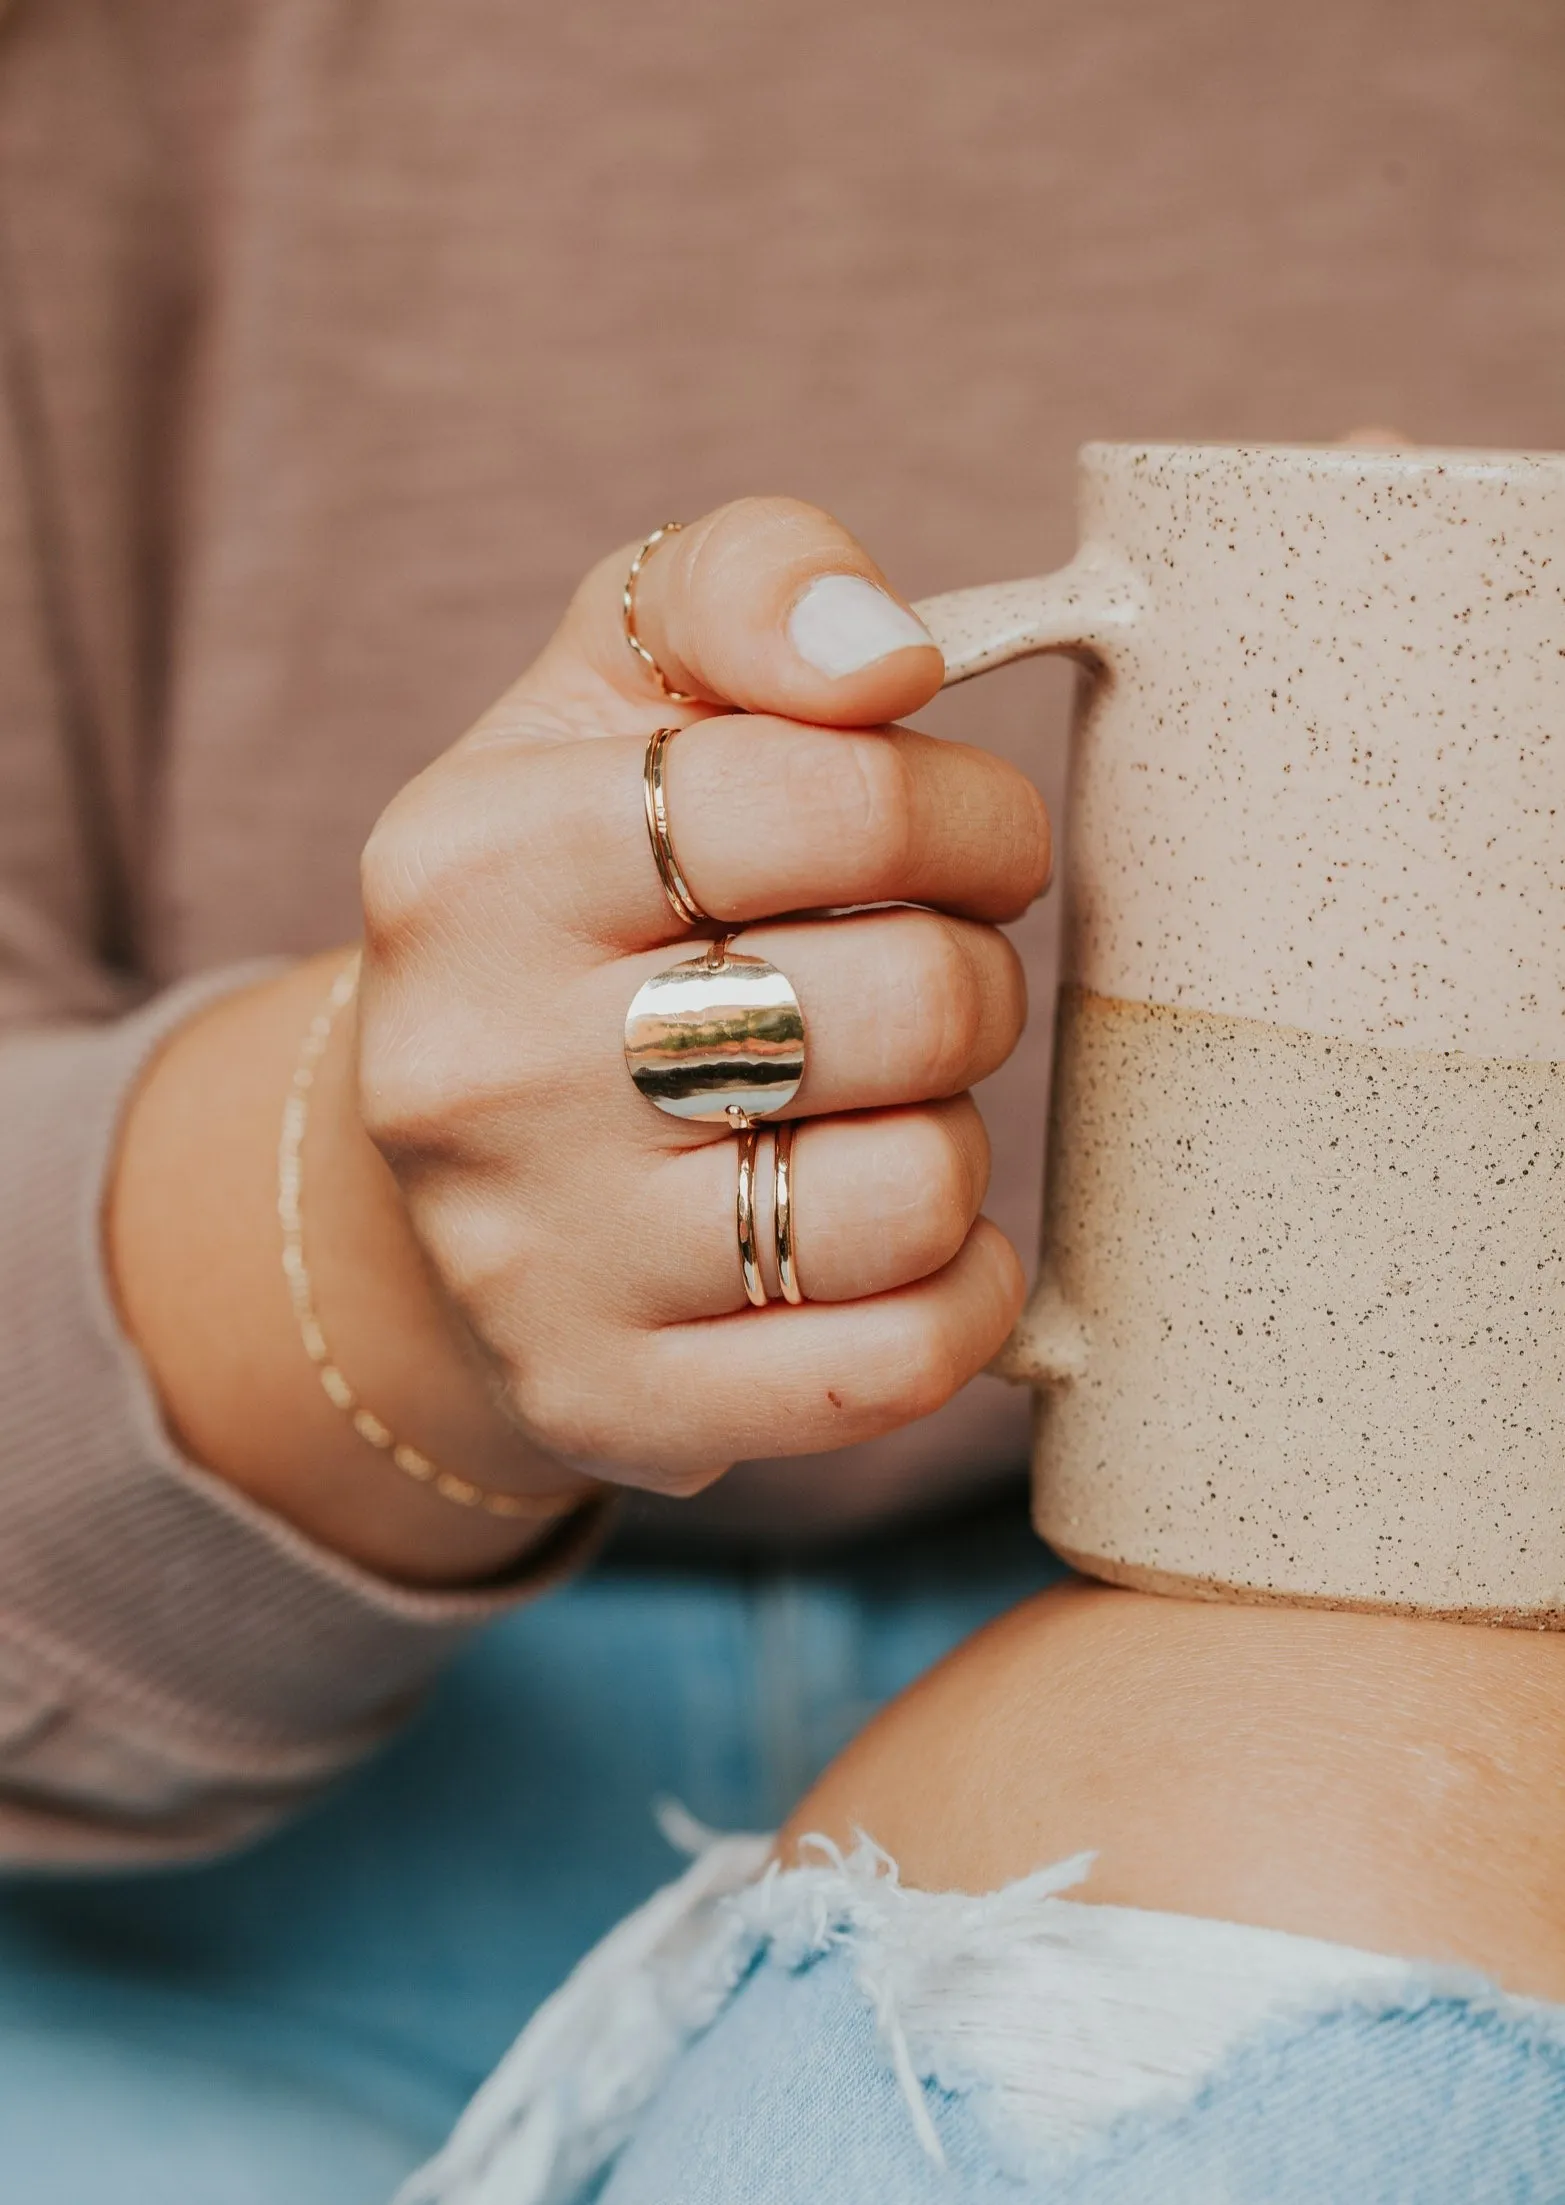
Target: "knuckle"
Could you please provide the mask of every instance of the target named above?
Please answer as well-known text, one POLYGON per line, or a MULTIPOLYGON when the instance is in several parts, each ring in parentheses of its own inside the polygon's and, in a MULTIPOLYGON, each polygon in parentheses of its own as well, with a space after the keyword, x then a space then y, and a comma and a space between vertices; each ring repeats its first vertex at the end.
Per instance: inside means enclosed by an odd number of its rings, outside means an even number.
POLYGON ((361 852, 359 869, 361 902, 366 942, 371 951, 383 958, 400 950, 415 927, 427 891, 424 843, 404 806, 395 800, 376 822, 361 852))
POLYGON ((837 533, 827 516, 800 501, 780 496, 749 496, 719 507, 674 537, 662 576, 666 616, 703 626, 715 610, 754 601, 767 587, 767 579, 819 544, 825 528, 837 533))
POLYGON ((547 796, 541 805, 537 771, 521 765, 501 779, 489 773, 481 781, 466 761, 440 762, 397 794, 371 830, 360 856, 360 892, 367 946, 380 957, 391 958, 425 940, 450 935, 477 908, 504 910, 509 925, 519 925, 531 874, 528 858, 540 816, 548 816, 547 796), (504 903, 485 893, 499 882, 506 888, 504 903))
POLYGON ((542 1252, 528 1236, 514 1206, 490 1188, 477 1189, 464 1174, 439 1171, 420 1177, 408 1202, 418 1239, 444 1290, 478 1337, 486 1341, 506 1372, 512 1368, 508 1337, 525 1320, 528 1281, 536 1272, 542 1252))
POLYGON ((436 798, 423 780, 401 791, 373 827, 360 856, 360 891, 367 945, 382 958, 397 955, 418 940, 450 903, 457 886, 479 857, 475 833, 483 818, 436 798))
POLYGON ((979 1046, 983 1024, 982 988, 964 931, 954 923, 931 916, 918 920, 921 931, 916 981, 917 1033, 916 1068, 928 1093, 937 1094, 965 1087, 979 1046))
POLYGON ((971 1225, 974 1205, 974 1186, 968 1157, 953 1127, 939 1118, 925 1117, 919 1125, 917 1165, 929 1255, 945 1262, 961 1248, 971 1225))
POLYGON ((1006 918, 1020 916, 1049 884, 1053 863, 1052 826, 1043 795, 1025 775, 1014 769, 1007 769, 1004 784, 1006 800, 1000 811, 992 847, 991 878, 995 885, 994 910, 1006 918))
POLYGON ((770 555, 815 548, 824 540, 839 541, 844 538, 840 525, 822 507, 782 494, 759 494, 742 497, 714 510, 699 533, 699 542, 722 550, 737 549, 751 556, 759 545, 770 555))
POLYGON ((968 1155, 954 1128, 936 1112, 911 1111, 902 1115, 893 1137, 883 1139, 879 1152, 881 1224, 892 1236, 897 1264, 911 1268, 904 1275, 920 1276, 941 1267, 961 1249, 970 1228, 975 1206, 974 1178, 968 1155))
POLYGON ((899 1411, 909 1422, 933 1414, 951 1399, 970 1375, 959 1356, 949 1320, 937 1307, 922 1303, 908 1313, 899 1411))
POLYGON ((843 855, 854 871, 853 892, 870 898, 894 893, 908 884, 916 818, 916 793, 913 771, 905 754, 892 742, 872 737, 849 737, 836 740, 826 755, 832 760, 827 798, 843 845, 843 855))
POLYGON ((360 1027, 356 1098, 363 1127, 390 1162, 444 1163, 455 1168, 453 1183, 472 1189, 477 1175, 500 1168, 502 1176, 535 1163, 539 1145, 529 1121, 529 1103, 537 1094, 536 1068, 498 1048, 481 1014, 463 1002, 430 1005, 402 1003, 394 1016, 375 1012, 360 1027))
POLYGON ((1007 1058, 1024 1030, 1028 1014, 1028 993, 1025 967, 1013 944, 1002 934, 990 933, 984 942, 982 955, 975 957, 971 996, 979 1015, 969 1073, 974 1078, 985 1076, 1007 1058))
POLYGON ((371 1141, 388 1157, 426 1154, 440 1145, 446 1130, 445 1098, 437 1081, 419 1072, 416 1060, 394 1046, 381 1028, 372 1023, 360 1032, 358 1082, 358 1114, 371 1141))
POLYGON ((357 1100, 360 1119, 374 1144, 391 1160, 453 1154, 472 1132, 474 1098, 467 1073, 456 1069, 464 1064, 464 1052, 446 1046, 437 1024, 422 1022, 415 1041, 403 1030, 403 1020, 375 1012, 361 1019, 358 1043, 357 1100))

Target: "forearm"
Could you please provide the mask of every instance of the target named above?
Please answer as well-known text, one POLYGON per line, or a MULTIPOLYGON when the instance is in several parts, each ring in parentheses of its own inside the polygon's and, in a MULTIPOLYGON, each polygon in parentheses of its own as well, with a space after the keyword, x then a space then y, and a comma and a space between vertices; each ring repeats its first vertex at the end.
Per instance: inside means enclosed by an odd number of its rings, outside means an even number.
MULTIPOLYGON (((348 953, 337 951, 219 1003, 179 1031, 146 1073, 128 1109, 105 1212, 109 1268, 126 1326, 148 1369, 172 1433, 190 1456, 320 1542, 389 1578, 432 1584, 479 1580, 505 1570, 549 1527, 461 1508, 397 1471, 328 1398, 301 1341, 280 1260, 276 1162, 283 1105, 305 1033, 348 953)), ((435 1461, 484 1486, 527 1495, 561 1493, 576 1481, 525 1441, 497 1407, 474 1348, 439 1293, 417 1247, 391 1174, 361 1127, 354 1091, 351 1006, 341 1014, 312 1089, 304 1159, 306 1249, 317 1305, 335 1359, 382 1422, 435 1461)))

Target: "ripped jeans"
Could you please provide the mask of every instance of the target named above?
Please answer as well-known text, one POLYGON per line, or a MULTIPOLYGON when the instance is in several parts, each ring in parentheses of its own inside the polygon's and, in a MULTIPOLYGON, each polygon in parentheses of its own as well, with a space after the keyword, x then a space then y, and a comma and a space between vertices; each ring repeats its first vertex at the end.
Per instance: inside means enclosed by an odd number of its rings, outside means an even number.
POLYGON ((1256 1928, 1063 1898, 1091 1872, 1086 1854, 979 1898, 904 1890, 889 1859, 865 1839, 849 1858, 819 1840, 813 1864, 779 1872, 762 1837, 710 1839, 692 1830, 693 1866, 612 1932, 538 2014, 469 2108, 444 2151, 400 2192, 396 2205, 1333 2205, 1556 2205, 1565 2198, 1565 2009, 1505 1995, 1475 1975, 1256 1928))

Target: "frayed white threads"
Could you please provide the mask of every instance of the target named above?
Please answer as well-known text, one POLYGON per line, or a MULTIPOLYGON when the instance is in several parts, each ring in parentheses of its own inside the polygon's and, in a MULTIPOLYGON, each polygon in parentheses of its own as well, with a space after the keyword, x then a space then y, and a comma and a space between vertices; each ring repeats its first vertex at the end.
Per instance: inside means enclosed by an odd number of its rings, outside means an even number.
POLYGON ((684 2045, 716 2019, 757 1948, 740 1917, 724 1914, 718 1901, 756 1883, 771 1855, 771 1837, 743 1835, 712 1840, 684 1874, 616 1927, 543 2005, 467 2108, 444 2149, 400 2189, 393 2205, 564 2205, 618 2151, 684 2045))
POLYGON ((1016 2170, 1054 2152, 1063 2158, 1127 2114, 1190 2099, 1240 2041, 1266 2027, 1409 1986, 1417 1972, 1404 1961, 1239 1925, 1070 1901, 1058 1895, 1085 1879, 1093 1856, 1080 1855, 984 1897, 924 1893, 862 1880, 867 1864, 859 1851, 842 1864, 854 1887, 852 1949, 856 1980, 872 2005, 925 2149, 940 2156, 923 2084, 971 2094, 1002 2159, 1016 2170))
POLYGON ((568 2205, 619 2151, 687 2043, 711 2025, 760 1953, 791 1969, 840 1947, 848 1953, 925 2152, 944 2161, 924 2085, 970 2094, 1002 2161, 1017 2169, 1078 2150, 1127 2115, 1186 2103, 1244 2041, 1349 2008, 1407 2012, 1445 1994, 1563 2028, 1557 2011, 1506 1997, 1476 1976, 1240 1924, 1062 1899, 1089 1874, 1093 1856, 1084 1852, 985 1896, 907 1890, 890 1856, 860 1832, 850 1854, 820 1836, 803 1841, 807 1864, 782 1872, 765 1836, 715 1838, 676 1807, 660 1815, 671 1841, 697 1854, 689 1870, 616 1928, 541 2009, 466 2111, 444 2150, 401 2191, 394 2205, 568 2205))
POLYGON ((896 1862, 864 1832, 856 1830, 854 1851, 845 1855, 833 1841, 815 1832, 800 1839, 800 1854, 820 1861, 779 1877, 736 1903, 762 1930, 780 1964, 796 1965, 840 1942, 852 1948, 856 1978, 875 2015, 877 2028, 922 2148, 938 2165, 946 2162, 923 2086, 923 2078, 944 2081, 928 2063, 927 2003, 916 1975, 910 1982, 890 1960, 892 1931, 928 1952, 937 1969, 956 1953, 966 1953, 980 1986, 985 1976, 984 1954, 996 1940, 1003 1949, 1015 1918, 1085 1880, 1095 1856, 1087 1851, 1047 1867, 996 1894, 922 1893, 903 1888, 896 1862))

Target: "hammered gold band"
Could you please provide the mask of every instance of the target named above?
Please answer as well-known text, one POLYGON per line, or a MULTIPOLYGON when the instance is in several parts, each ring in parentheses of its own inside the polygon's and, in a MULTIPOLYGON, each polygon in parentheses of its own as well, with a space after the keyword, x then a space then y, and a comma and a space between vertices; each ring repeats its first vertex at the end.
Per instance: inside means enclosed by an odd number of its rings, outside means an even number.
POLYGON ((653 858, 665 896, 678 919, 688 925, 699 925, 709 916, 696 901, 683 875, 674 850, 669 826, 663 758, 670 739, 681 730, 670 726, 656 729, 647 742, 644 760, 644 809, 653 858))
POLYGON ((624 634, 628 646, 650 672, 664 698, 671 703, 685 704, 703 701, 691 693, 683 693, 673 689, 657 660, 641 640, 636 625, 635 596, 636 584, 647 560, 658 545, 668 536, 681 531, 684 523, 669 520, 657 528, 645 539, 631 562, 622 594, 622 611, 624 634))

